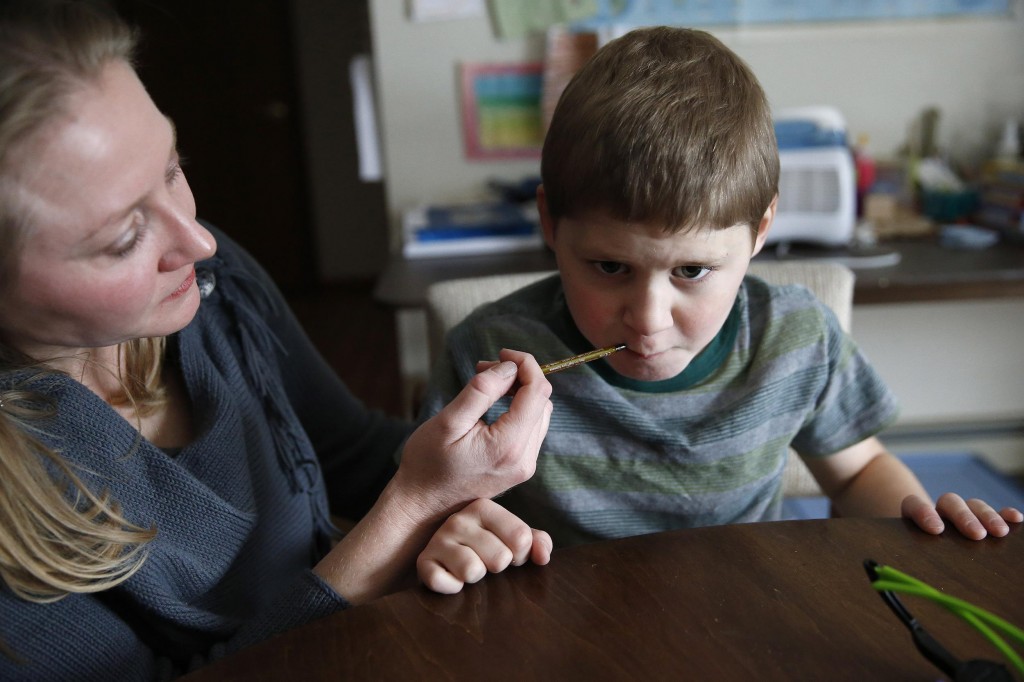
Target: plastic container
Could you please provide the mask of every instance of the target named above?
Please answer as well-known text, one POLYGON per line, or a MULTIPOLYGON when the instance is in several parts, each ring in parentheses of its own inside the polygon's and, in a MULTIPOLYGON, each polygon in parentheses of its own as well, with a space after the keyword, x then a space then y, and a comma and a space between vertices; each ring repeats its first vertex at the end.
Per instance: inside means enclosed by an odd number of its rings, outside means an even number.
POLYGON ((979 198, 977 191, 972 189, 956 190, 941 190, 925 189, 920 192, 920 213, 939 223, 951 223, 967 218, 972 215, 978 206, 979 198))

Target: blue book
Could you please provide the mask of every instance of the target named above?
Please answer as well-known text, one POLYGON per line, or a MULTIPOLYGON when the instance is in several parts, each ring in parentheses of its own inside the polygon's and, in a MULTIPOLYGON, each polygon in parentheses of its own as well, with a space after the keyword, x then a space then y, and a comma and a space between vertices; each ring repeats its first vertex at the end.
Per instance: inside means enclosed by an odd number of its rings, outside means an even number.
POLYGON ((534 250, 543 249, 543 240, 540 233, 539 220, 535 207, 517 203, 494 201, 465 204, 422 206, 403 213, 403 255, 408 258, 439 257, 534 250))
POLYGON ((416 226, 414 233, 416 239, 421 241, 459 239, 478 237, 524 235, 533 234, 537 229, 537 224, 519 205, 505 202, 489 202, 472 204, 428 207, 425 212, 425 223, 416 226))

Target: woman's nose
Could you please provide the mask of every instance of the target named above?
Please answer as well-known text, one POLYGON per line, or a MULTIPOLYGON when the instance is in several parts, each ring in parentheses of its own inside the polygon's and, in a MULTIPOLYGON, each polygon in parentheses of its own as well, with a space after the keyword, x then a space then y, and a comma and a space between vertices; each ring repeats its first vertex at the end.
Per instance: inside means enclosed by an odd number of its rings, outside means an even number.
POLYGON ((187 211, 187 207, 176 207, 165 214, 165 220, 167 244, 161 262, 161 268, 166 271, 172 271, 195 262, 211 257, 216 251, 216 240, 210 232, 196 220, 194 209, 187 211))

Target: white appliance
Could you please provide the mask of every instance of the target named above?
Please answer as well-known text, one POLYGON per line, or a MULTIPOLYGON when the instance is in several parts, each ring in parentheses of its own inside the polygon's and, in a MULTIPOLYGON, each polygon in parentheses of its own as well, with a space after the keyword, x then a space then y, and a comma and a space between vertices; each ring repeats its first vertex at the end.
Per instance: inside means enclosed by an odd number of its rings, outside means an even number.
POLYGON ((856 217, 856 180, 853 158, 847 143, 846 124, 840 112, 830 107, 805 107, 777 111, 774 117, 780 160, 779 201, 775 219, 767 238, 767 244, 799 242, 838 247, 847 246, 852 240, 856 217))

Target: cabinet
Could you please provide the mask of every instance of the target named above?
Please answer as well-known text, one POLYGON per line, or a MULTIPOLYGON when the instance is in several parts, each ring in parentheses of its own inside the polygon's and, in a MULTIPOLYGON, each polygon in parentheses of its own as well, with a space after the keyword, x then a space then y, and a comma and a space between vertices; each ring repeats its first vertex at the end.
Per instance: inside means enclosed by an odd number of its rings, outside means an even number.
POLYGON ((185 172, 197 202, 198 216, 217 225, 252 253, 284 290, 300 290, 315 280, 312 233, 307 208, 301 132, 298 125, 299 106, 291 46, 289 13, 287 0, 258 0, 251 2, 210 2, 206 0, 177 0, 172 3, 157 3, 146 0, 115 0, 116 10, 142 32, 136 68, 157 106, 175 122, 185 172))

